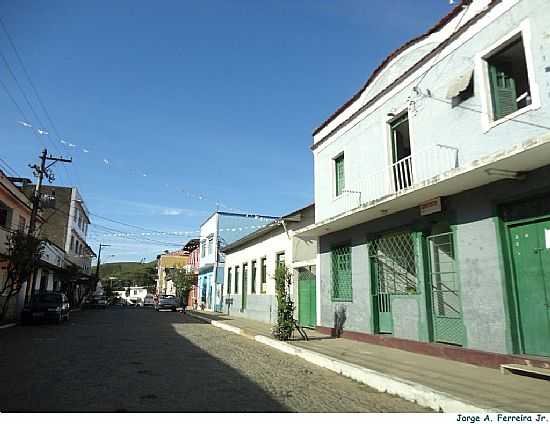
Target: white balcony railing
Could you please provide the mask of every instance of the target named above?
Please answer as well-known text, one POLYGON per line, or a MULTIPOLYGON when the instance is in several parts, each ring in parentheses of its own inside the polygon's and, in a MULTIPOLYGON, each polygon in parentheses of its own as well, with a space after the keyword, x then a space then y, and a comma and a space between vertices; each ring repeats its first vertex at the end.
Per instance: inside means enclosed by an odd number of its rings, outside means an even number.
POLYGON ((343 190, 343 194, 334 200, 332 205, 323 216, 318 216, 318 221, 340 214, 385 197, 406 192, 410 187, 427 181, 450 170, 458 167, 458 148, 441 144, 437 144, 402 159, 367 176, 362 180, 353 182, 351 186, 343 190))

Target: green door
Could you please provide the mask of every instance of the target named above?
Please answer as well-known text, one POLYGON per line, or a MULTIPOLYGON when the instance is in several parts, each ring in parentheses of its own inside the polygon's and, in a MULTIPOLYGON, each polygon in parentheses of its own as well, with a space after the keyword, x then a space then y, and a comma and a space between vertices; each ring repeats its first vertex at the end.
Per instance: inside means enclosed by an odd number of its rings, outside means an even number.
POLYGON ((243 264, 242 287, 241 310, 242 313, 246 308, 247 304, 247 292, 248 272, 248 264, 243 264))
POLYGON ((392 299, 397 296, 412 295, 417 294, 416 245, 415 241, 418 236, 410 232, 401 232, 385 235, 369 243, 369 253, 371 262, 372 278, 371 284, 373 297, 374 314, 376 331, 383 334, 393 334, 392 299))
POLYGON ((464 345, 465 332, 463 323, 461 301, 461 293, 459 285, 452 232, 448 232, 427 237, 429 250, 431 294, 434 340, 438 342, 460 345, 464 345))
POLYGON ((550 220, 531 223, 515 226, 510 229, 510 237, 518 300, 520 329, 524 353, 533 355, 550 356, 550 220))
POLYGON ((307 270, 299 273, 298 285, 298 308, 299 322, 301 326, 310 327, 316 327, 316 285, 315 274, 307 270))

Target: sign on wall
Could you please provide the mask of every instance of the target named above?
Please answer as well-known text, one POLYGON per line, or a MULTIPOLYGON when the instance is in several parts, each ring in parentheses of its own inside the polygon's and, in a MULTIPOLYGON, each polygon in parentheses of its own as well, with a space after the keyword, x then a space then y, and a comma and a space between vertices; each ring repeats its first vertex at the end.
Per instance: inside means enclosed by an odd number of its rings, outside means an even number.
POLYGON ((439 197, 420 204, 420 214, 423 216, 439 212, 441 212, 442 208, 441 203, 441 198, 439 197))

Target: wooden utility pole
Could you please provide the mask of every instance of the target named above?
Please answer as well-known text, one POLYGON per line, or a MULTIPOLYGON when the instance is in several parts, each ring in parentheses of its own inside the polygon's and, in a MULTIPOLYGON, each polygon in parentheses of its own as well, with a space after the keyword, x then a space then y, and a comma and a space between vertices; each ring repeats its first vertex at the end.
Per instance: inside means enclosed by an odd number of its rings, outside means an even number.
MULTIPOLYGON (((32 202, 32 207, 30 220, 28 230, 28 236, 35 236, 38 213, 40 209, 42 183, 45 176, 50 183, 56 179, 53 173, 50 169, 55 163, 60 162, 71 163, 73 159, 66 159, 62 157, 54 157, 48 154, 47 149, 44 149, 39 157, 40 159, 40 165, 29 165, 34 171, 34 175, 37 179, 35 189, 31 200, 32 202), (52 161, 48 165, 47 161, 52 161)), ((26 304, 29 300, 32 290, 34 275, 34 271, 27 282, 27 288, 25 294, 25 302, 26 304)))
POLYGON ((56 178, 50 169, 55 163, 60 162, 71 163, 73 159, 66 159, 62 157, 58 157, 48 156, 47 148, 46 150, 45 148, 40 156, 40 165, 28 165, 34 170, 34 174, 37 178, 36 184, 32 199, 32 208, 28 232, 29 235, 34 235, 38 214, 40 208, 41 192, 43 180, 45 176, 51 184, 56 178), (47 166, 46 161, 52 161, 47 166))
POLYGON ((99 271, 101 260, 101 253, 102 247, 110 247, 110 245, 106 244, 102 244, 100 243, 99 245, 98 258, 96 270, 96 280, 100 281, 99 280, 99 271))

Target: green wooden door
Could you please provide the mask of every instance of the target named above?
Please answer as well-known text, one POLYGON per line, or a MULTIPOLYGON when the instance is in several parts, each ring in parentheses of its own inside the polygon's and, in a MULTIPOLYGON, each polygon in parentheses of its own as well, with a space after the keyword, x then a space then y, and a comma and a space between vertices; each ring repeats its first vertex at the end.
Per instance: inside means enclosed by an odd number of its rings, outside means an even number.
POLYGON ((550 356, 550 220, 514 226, 510 230, 510 238, 518 299, 520 328, 524 353, 533 355, 550 356))
POLYGON ((298 300, 298 318, 301 326, 310 327, 316 327, 316 284, 315 275, 309 271, 303 271, 299 273, 298 300))

